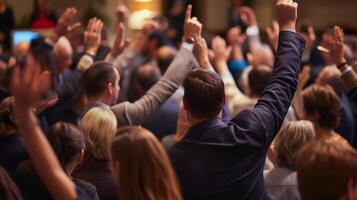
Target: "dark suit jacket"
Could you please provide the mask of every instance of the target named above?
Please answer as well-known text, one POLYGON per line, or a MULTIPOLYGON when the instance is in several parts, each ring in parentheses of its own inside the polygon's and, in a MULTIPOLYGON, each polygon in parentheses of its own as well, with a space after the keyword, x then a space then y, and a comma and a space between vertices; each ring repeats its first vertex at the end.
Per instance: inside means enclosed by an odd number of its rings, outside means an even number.
POLYGON ((263 171, 267 150, 280 128, 287 112, 295 92, 301 63, 301 58, 305 42, 303 38, 297 34, 290 31, 281 31, 279 38, 279 43, 276 60, 271 80, 253 109, 243 111, 236 116, 228 123, 218 119, 207 120, 194 125, 188 132, 184 138, 170 149, 169 154, 173 165, 179 178, 183 194, 185 200, 194 199, 225 199, 266 199, 267 197, 265 190, 263 176, 263 171))

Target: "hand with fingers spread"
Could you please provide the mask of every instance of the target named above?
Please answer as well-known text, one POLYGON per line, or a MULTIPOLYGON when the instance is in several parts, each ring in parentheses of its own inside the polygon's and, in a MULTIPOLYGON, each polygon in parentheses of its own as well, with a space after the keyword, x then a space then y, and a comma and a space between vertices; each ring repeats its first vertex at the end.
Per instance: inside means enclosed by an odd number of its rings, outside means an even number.
POLYGON ((86 49, 86 53, 87 53, 94 57, 97 53, 97 51, 99 47, 101 44, 101 36, 103 27, 103 23, 100 19, 94 18, 92 18, 89 22, 87 26, 87 28, 84 34, 84 40, 86 49))
POLYGON ((338 66, 342 64, 346 63, 346 61, 344 57, 344 36, 343 29, 337 26, 335 26, 334 29, 334 35, 333 40, 331 43, 325 44, 326 48, 329 50, 329 54, 334 64, 335 64, 338 66))
POLYGON ((123 23, 119 23, 117 27, 117 34, 116 38, 114 42, 114 44, 111 51, 111 56, 114 58, 118 57, 125 49, 128 46, 129 42, 125 37, 125 27, 123 23))
POLYGON ((211 67, 212 66, 209 60, 209 53, 206 41, 204 38, 200 37, 196 37, 195 39, 194 37, 195 43, 194 50, 194 54, 196 57, 201 68, 207 69, 211 67))
POLYGON ((245 6, 244 6, 240 8, 239 7, 239 12, 242 20, 248 27, 251 26, 256 26, 258 25, 255 13, 253 9, 249 7, 245 6))
POLYGON ((271 27, 267 27, 266 30, 267 35, 271 46, 276 52, 278 46, 279 32, 279 26, 278 22, 274 20, 271 27))
POLYGON ((60 37, 65 36, 70 34, 81 25, 79 22, 74 23, 75 15, 76 17, 77 12, 76 8, 72 8, 74 7, 70 8, 67 8, 58 21, 54 29, 53 34, 50 35, 50 39, 55 43, 60 37))
POLYGON ((194 40, 192 39, 198 38, 201 36, 202 26, 202 24, 198 21, 196 17, 191 18, 192 6, 193 5, 189 5, 186 10, 184 25, 184 30, 183 41, 194 40))
POLYGON ((232 50, 231 47, 227 47, 227 45, 224 39, 218 36, 217 36, 213 38, 212 43, 212 49, 214 53, 215 66, 218 73, 222 73, 228 71, 227 61, 228 61, 231 51, 232 50))
POLYGON ((281 30, 286 30, 284 29, 296 31, 296 28, 297 12, 298 4, 292 0, 277 0, 277 5, 276 3, 277 10, 278 22, 280 29, 281 30))

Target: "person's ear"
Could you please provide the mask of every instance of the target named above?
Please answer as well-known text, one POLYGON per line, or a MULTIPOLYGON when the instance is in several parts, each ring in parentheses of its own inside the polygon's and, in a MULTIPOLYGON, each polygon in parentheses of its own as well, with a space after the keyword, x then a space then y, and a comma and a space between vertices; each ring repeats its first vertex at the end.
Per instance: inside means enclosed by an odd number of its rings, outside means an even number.
POLYGON ((109 94, 113 94, 114 91, 114 87, 113 83, 109 82, 107 85, 107 90, 109 94))

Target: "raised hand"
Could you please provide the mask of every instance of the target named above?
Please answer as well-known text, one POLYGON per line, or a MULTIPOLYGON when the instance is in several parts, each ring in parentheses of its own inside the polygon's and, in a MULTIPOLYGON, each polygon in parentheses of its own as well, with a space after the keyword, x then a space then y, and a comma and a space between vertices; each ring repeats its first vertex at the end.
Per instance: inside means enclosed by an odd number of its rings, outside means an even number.
POLYGON ((201 67, 207 69, 212 66, 209 60, 209 54, 207 44, 205 39, 201 37, 197 37, 193 39, 195 40, 194 54, 196 57, 200 66, 201 67))
POLYGON ((311 68, 310 66, 304 66, 303 70, 302 71, 299 75, 298 81, 298 85, 297 88, 301 90, 302 92, 302 90, 310 78, 311 68))
POLYGON ((119 23, 117 27, 117 35, 115 40, 114 43, 113 47, 111 51, 111 55, 114 59, 115 58, 121 54, 125 49, 128 46, 129 42, 125 37, 125 27, 123 23, 119 23))
POLYGON ((198 21, 196 17, 191 18, 192 9, 192 5, 189 5, 186 10, 184 25, 184 31, 183 40, 186 41, 191 39, 198 38, 201 36, 202 26, 202 24, 198 21))
POLYGON ((240 8, 239 11, 242 21, 248 26, 256 26, 258 25, 255 13, 253 9, 249 7, 245 6, 244 6, 240 8))
POLYGON ((227 41, 230 46, 232 46, 236 45, 241 46, 243 44, 247 37, 245 34, 242 34, 241 29, 238 27, 234 27, 230 29, 229 29, 227 33, 227 41))
POLYGON ((267 35, 271 46, 276 52, 278 46, 279 30, 279 26, 278 22, 274 20, 271 27, 267 27, 266 30, 267 35))
POLYGON ((301 33, 301 35, 305 38, 306 42, 306 49, 310 49, 312 48, 314 44, 316 39, 316 35, 314 30, 312 26, 308 26, 307 31, 307 33, 301 33))
POLYGON ((333 40, 331 43, 325 44, 325 47, 328 49, 330 57, 332 60, 334 64, 339 65, 345 63, 346 61, 344 57, 344 36, 343 29, 337 26, 336 25, 334 28, 334 35, 333 40))
POLYGON ((227 47, 227 45, 224 39, 218 36, 217 36, 213 38, 212 43, 212 49, 214 53, 215 66, 218 73, 221 73, 228 70, 227 64, 226 64, 228 60, 232 49, 231 47, 227 47))
POLYGON ((76 17, 77 12, 76 8, 72 7, 73 8, 67 8, 63 14, 62 14, 55 27, 54 30, 53 34, 50 36, 54 43, 55 42, 59 39, 59 38, 63 36, 70 35, 76 28, 80 27, 81 24, 78 22, 74 23, 75 15, 76 17))
MULTIPOLYGON (((45 91, 43 90, 47 89, 42 85, 49 85, 50 78, 43 79, 40 75, 40 68, 34 61, 33 57, 30 56, 26 59, 24 68, 22 70, 19 66, 15 66, 11 79, 10 91, 14 98, 15 108, 22 108, 26 109, 31 108, 37 105, 41 102, 41 96, 45 91)), ((16 114, 16 109, 15 112, 16 114)))
POLYGON ((103 27, 103 23, 100 19, 94 18, 92 18, 89 22, 87 26, 87 28, 84 34, 84 41, 86 49, 86 53, 90 54, 91 56, 95 56, 99 47, 101 44, 101 36, 103 27))
POLYGON ((281 30, 282 30, 286 29, 295 31, 296 29, 297 12, 298 4, 292 0, 277 0, 277 5, 276 3, 277 10, 278 22, 280 29, 281 30))

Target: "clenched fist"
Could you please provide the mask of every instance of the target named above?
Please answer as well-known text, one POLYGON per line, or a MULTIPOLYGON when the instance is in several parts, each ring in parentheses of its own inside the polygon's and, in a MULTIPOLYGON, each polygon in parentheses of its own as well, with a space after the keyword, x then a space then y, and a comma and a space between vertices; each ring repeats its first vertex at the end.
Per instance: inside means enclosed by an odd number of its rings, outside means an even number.
POLYGON ((298 4, 292 0, 277 0, 277 6, 276 4, 277 9, 278 21, 280 28, 280 30, 287 29, 293 30, 295 31, 297 16, 297 12, 298 4))

